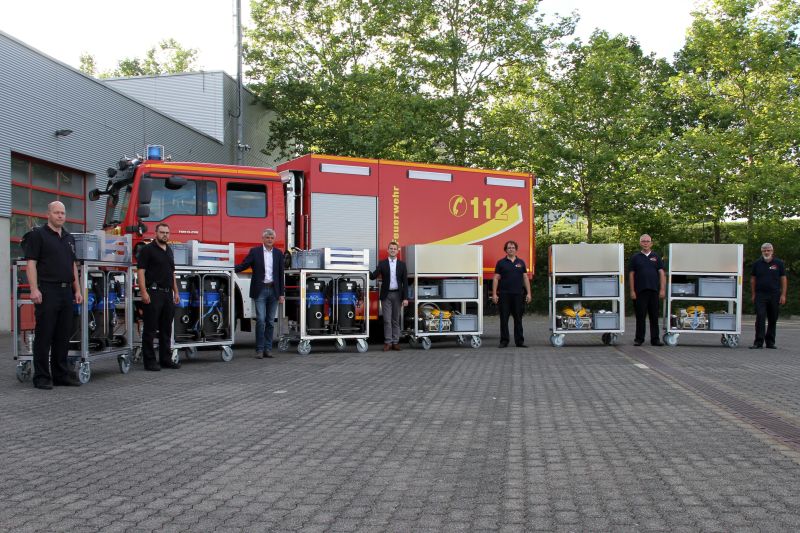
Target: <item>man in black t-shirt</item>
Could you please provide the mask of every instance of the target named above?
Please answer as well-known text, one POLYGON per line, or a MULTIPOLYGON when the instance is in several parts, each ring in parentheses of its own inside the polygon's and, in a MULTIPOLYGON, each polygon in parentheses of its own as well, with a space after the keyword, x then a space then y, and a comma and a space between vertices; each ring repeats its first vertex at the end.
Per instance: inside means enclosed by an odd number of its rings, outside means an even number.
POLYGON ((508 326, 509 316, 513 316, 514 324, 514 339, 517 347, 525 347, 522 322, 525 303, 531 303, 531 290, 525 263, 516 256, 518 248, 516 241, 507 241, 503 247, 507 255, 497 262, 492 286, 492 299, 494 303, 498 304, 500 317, 500 348, 507 347, 510 339, 508 326))
POLYGON ((764 243, 761 247, 762 256, 752 264, 750 282, 752 297, 756 312, 755 339, 751 349, 760 349, 765 343, 767 348, 772 349, 776 348, 776 327, 779 311, 779 306, 786 304, 787 286, 788 286, 784 262, 774 256, 774 249, 772 244, 764 243), (765 332, 765 322, 769 323, 765 332))
POLYGON ((137 275, 143 309, 142 354, 145 370, 157 371, 163 368, 180 368, 180 364, 172 361, 171 354, 172 329, 174 314, 174 305, 180 301, 174 273, 175 269, 173 251, 168 244, 170 234, 169 225, 160 222, 156 227, 156 238, 140 250, 137 259, 137 275), (157 362, 153 342, 157 331, 159 342, 159 357, 157 362))
POLYGON ((66 217, 64 203, 56 201, 48 204, 48 223, 27 234, 23 247, 27 264, 27 275, 30 287, 30 297, 35 306, 35 332, 33 352, 34 368, 33 385, 39 389, 50 390, 54 386, 79 386, 80 382, 68 372, 67 357, 73 322, 73 302, 81 304, 83 299, 77 272, 74 237, 63 228, 66 217))
POLYGON ((666 277, 662 260, 656 253, 651 250, 652 240, 649 235, 645 234, 640 237, 641 250, 632 256, 629 262, 629 283, 631 299, 635 302, 636 328, 634 345, 639 346, 644 343, 646 320, 649 315, 651 346, 662 346, 659 336, 658 316, 659 312, 659 299, 665 298, 666 277))

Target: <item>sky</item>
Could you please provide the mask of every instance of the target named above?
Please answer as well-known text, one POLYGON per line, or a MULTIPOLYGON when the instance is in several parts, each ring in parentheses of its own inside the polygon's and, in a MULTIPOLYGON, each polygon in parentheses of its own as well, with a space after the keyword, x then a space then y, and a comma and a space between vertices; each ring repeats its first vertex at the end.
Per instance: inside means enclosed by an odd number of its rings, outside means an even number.
MULTIPOLYGON (((185 48, 198 49, 198 68, 205 70, 224 70, 235 77, 236 70, 235 0, 138 0, 134 2, 126 0, 0 0, 0 30, 52 57, 77 68, 81 54, 87 52, 94 56, 99 71, 112 70, 119 59, 127 57, 143 57, 147 50, 166 38, 174 38, 185 48)), ((645 52, 669 59, 682 47, 696 0, 543 0, 539 7, 542 13, 567 15, 577 10, 581 19, 576 29, 576 35, 585 41, 595 28, 604 29, 612 34, 621 33, 636 37, 645 52)), ((249 25, 249 0, 243 0, 243 24, 249 25)))

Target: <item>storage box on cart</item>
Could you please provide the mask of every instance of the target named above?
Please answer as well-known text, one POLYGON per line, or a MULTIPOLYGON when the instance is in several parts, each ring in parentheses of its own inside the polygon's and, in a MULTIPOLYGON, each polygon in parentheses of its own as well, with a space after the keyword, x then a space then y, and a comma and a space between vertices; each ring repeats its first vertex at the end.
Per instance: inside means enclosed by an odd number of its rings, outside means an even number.
POLYGON ((736 279, 733 277, 700 277, 699 282, 698 297, 721 298, 732 298, 736 297, 736 279))
POLYGON ((555 293, 556 297, 563 297, 580 296, 580 289, 578 283, 572 284, 559 284, 555 285, 555 293))
POLYGON ((178 266, 185 266, 189 265, 190 261, 190 248, 189 244, 185 243, 173 243, 169 245, 173 251, 174 263, 178 266))
POLYGON ((319 249, 312 249, 310 250, 298 250, 291 254, 291 266, 295 269, 321 269, 323 262, 323 251, 319 249))
POLYGON ((100 240, 99 236, 93 233, 72 233, 76 246, 76 257, 81 260, 94 261, 98 261, 100 257, 100 240))
POLYGON ((476 279, 444 279, 442 282, 442 297, 449 299, 459 298, 470 299, 478 298, 478 287, 476 279))
POLYGON ((695 283, 673 283, 671 286, 671 294, 674 296, 694 296, 696 293, 696 288, 695 283))
POLYGON ((595 312, 593 315, 593 329, 600 330, 615 330, 619 329, 619 314, 612 312, 605 313, 595 312))
POLYGON ((727 313, 709 313, 709 330, 726 331, 735 331, 736 327, 735 315, 727 313))
POLYGON ((477 331, 478 327, 478 319, 477 315, 467 314, 461 314, 459 315, 453 315, 452 320, 452 330, 461 332, 472 331, 477 331))
POLYGON ((617 297, 619 293, 619 283, 616 276, 586 276, 581 279, 581 293, 582 297, 617 297))
POLYGON ((127 263, 131 261, 132 245, 131 234, 121 235, 117 235, 109 234, 101 230, 98 230, 92 233, 98 236, 99 248, 98 256, 100 261, 109 262, 127 263))

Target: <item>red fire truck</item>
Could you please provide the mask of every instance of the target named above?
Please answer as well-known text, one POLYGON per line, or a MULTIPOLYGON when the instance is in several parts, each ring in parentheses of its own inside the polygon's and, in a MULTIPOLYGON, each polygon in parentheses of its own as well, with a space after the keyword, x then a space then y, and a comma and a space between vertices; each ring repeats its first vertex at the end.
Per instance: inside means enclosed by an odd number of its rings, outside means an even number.
MULTIPOLYGON (((484 276, 491 279, 496 261, 504 255, 503 242, 515 239, 520 245, 520 254, 533 272, 534 240, 532 188, 535 180, 531 174, 383 160, 307 155, 279 165, 277 171, 266 168, 166 161, 148 147, 151 158, 120 161, 115 169, 110 169, 107 190, 90 192, 92 201, 107 196, 104 228, 108 233, 132 233, 135 246, 154 238, 157 222, 169 223, 173 240, 180 242, 194 239, 210 243, 235 243, 237 263, 243 259, 250 247, 260 244, 262 229, 269 227, 276 229, 276 246, 284 250, 335 247, 370 250, 370 263, 373 268, 385 256, 388 242, 395 240, 402 244, 482 244, 484 248, 484 276)), ((248 296, 249 274, 236 275, 236 312, 239 319, 253 318, 248 296)), ((377 318, 377 298, 372 298, 370 318, 377 318)), ((241 330, 250 330, 250 320, 240 320, 241 330)))

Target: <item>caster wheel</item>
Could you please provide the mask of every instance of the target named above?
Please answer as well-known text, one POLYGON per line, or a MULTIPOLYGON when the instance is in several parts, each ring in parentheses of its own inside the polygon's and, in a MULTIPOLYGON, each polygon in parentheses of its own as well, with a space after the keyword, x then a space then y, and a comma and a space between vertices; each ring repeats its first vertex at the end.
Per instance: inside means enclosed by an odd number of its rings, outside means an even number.
POLYGON ((334 346, 337 352, 343 352, 346 348, 346 341, 343 339, 337 338, 334 342, 334 346))
POLYGON ((458 346, 465 346, 467 343, 467 341, 463 335, 458 335, 456 339, 456 342, 458 346))
POLYGON ((408 341, 410 346, 415 349, 420 347, 420 343, 418 338, 411 336, 413 337, 409 337, 408 341))
POLYGON ((220 355, 223 362, 228 362, 232 361, 234 356, 233 351, 230 346, 223 346, 220 355))
POLYGON ((134 347, 132 351, 131 360, 132 363, 137 363, 142 361, 141 356, 142 354, 141 347, 134 347))
POLYGON ((428 337, 423 337, 420 342, 421 342, 421 345, 424 350, 428 350, 431 348, 432 342, 430 338, 428 337))
POLYGON ((189 347, 184 349, 184 353, 187 360, 196 360, 198 357, 197 352, 197 348, 193 347, 189 347))
POLYGON ((307 355, 309 354, 311 350, 311 346, 310 341, 306 340, 299 342, 297 349, 297 353, 301 355, 307 355))
POLYGON ((172 355, 171 359, 174 364, 180 364, 181 359, 180 357, 180 353, 179 349, 173 349, 172 351, 172 355))
POLYGON ((727 335, 723 334, 721 337, 720 341, 723 346, 727 346, 728 344, 728 342, 727 335))
POLYGON ((731 334, 727 336, 727 340, 726 345, 730 348, 736 348, 739 344, 739 335, 735 335, 731 334))
POLYGON ((608 345, 612 344, 611 343, 611 334, 609 333, 604 333, 602 336, 602 340, 603 344, 608 345))
POLYGON ((358 339, 356 343, 356 347, 358 352, 360 353, 364 353, 368 351, 368 344, 366 340, 364 339, 358 339))
POLYGON ((287 337, 281 337, 278 342, 278 349, 283 352, 288 351, 288 350, 290 346, 290 339, 287 337))
POLYGON ((562 334, 553 334, 550 338, 551 345, 554 347, 562 347, 564 344, 564 337, 566 337, 562 334))
POLYGON ((475 335, 477 336, 472 336, 470 339, 470 346, 474 349, 479 349, 482 344, 482 340, 479 336, 475 335))
POLYGON ((77 377, 81 384, 86 384, 90 381, 91 377, 91 369, 90 364, 87 360, 79 364, 76 370, 77 377))
POLYGON ((663 337, 663 342, 668 346, 675 347, 678 343, 678 334, 670 333, 666 333, 663 337))
POLYGON ((132 362, 130 355, 123 355, 118 357, 118 361, 119 369, 122 374, 127 374, 130 370, 132 362))
POLYGON ((611 334, 609 345, 616 345, 618 342, 619 337, 618 334, 611 334))
POLYGON ((32 374, 32 366, 30 361, 20 361, 16 367, 16 376, 19 381, 24 383, 31 380, 32 374))

